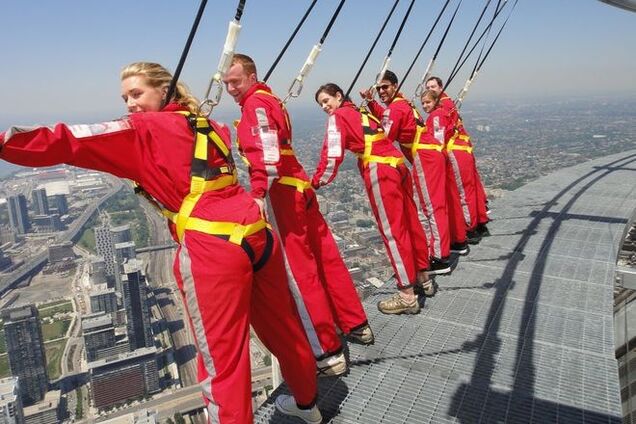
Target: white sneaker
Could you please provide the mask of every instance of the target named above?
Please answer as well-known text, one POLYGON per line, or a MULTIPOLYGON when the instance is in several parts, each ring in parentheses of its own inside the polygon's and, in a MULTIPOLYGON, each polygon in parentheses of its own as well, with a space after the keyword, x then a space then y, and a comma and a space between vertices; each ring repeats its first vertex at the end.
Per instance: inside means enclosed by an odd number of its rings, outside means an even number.
POLYGON ((338 354, 330 356, 321 360, 317 361, 317 372, 319 377, 323 377, 336 376, 341 375, 347 372, 347 366, 346 359, 343 353, 338 354))
POLYGON ((322 417, 319 409, 315 406, 309 409, 299 409, 293 396, 287 395, 279 395, 275 401, 275 406, 277 410, 284 414, 302 419, 305 423, 312 424, 322 424, 322 417))

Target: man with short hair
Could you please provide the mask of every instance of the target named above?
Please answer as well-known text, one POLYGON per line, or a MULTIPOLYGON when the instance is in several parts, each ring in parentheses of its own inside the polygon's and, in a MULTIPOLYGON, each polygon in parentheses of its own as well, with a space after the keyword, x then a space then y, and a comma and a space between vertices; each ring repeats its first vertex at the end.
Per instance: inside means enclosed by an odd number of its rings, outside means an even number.
POLYGON ((442 275, 452 272, 449 260, 450 254, 450 241, 446 203, 445 182, 445 168, 437 166, 441 161, 429 160, 431 156, 442 155, 441 151, 418 149, 419 143, 415 143, 423 130, 424 122, 416 108, 398 91, 398 78, 394 72, 387 70, 376 88, 380 99, 385 106, 383 106, 373 99, 373 94, 371 90, 361 91, 361 96, 368 101, 367 107, 373 115, 380 119, 388 139, 398 142, 402 151, 412 165, 412 171, 421 207, 428 221, 427 230, 431 261, 428 273, 442 275), (417 150, 413 150, 414 142, 417 150))
POLYGON ((446 149, 448 154, 450 179, 457 188, 461 203, 461 216, 458 212, 451 220, 455 218, 457 226, 462 215, 466 225, 468 241, 472 243, 478 243, 482 236, 490 235, 486 226, 489 221, 486 204, 487 200, 481 179, 477 169, 471 141, 454 102, 443 90, 443 81, 438 77, 434 76, 427 79, 426 88, 440 94, 440 105, 447 110, 450 120, 455 128, 455 132, 447 144, 446 149))
POLYGON ((258 81, 255 63, 250 57, 242 54, 235 54, 231 66, 223 79, 228 92, 240 106, 242 114, 236 128, 239 150, 249 168, 251 193, 264 212, 267 195, 272 208, 267 217, 280 234, 289 275, 290 286, 309 340, 317 360, 320 373, 324 375, 338 375, 346 372, 347 367, 340 338, 336 333, 336 325, 352 341, 364 344, 373 344, 374 337, 350 275, 342 259, 330 230, 319 210, 316 196, 305 171, 297 159, 292 147, 292 130, 289 116, 282 103, 272 92, 269 86, 258 81))

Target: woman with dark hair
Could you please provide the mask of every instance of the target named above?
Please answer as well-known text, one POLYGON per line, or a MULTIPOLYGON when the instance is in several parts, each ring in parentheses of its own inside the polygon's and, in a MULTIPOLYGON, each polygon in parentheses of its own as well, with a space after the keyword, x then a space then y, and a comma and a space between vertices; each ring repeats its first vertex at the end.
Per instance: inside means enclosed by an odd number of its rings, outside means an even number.
POLYGON ((337 84, 329 83, 320 87, 315 95, 315 99, 329 117, 320 160, 315 174, 312 179, 312 186, 317 189, 332 182, 344 157, 345 149, 354 152, 358 158, 358 167, 364 183, 377 224, 394 270, 399 291, 391 297, 378 303, 378 308, 381 312, 389 314, 416 314, 421 309, 413 289, 418 283, 429 289, 433 284, 425 270, 429 267, 426 237, 418 218, 412 194, 412 180, 401 153, 386 137, 378 120, 367 112, 359 110, 345 95, 337 84))
POLYGON ((266 346, 280 361, 282 373, 294 396, 280 395, 275 404, 281 412, 299 417, 308 423, 320 424, 322 416, 315 405, 317 393, 315 361, 289 292, 278 242, 269 230, 257 204, 239 185, 230 151, 230 136, 227 128, 196 114, 198 103, 181 83, 173 98, 166 98, 172 76, 166 69, 156 63, 140 62, 127 66, 121 73, 122 96, 130 114, 120 120, 91 125, 57 125, 53 128, 46 127, 12 128, 0 135, 0 158, 23 166, 49 166, 63 163, 106 172, 136 181, 155 204, 163 208, 171 234, 179 245, 174 264, 175 278, 185 304, 197 345, 199 364, 198 376, 211 422, 248 424, 252 422, 250 354, 250 323, 266 346))

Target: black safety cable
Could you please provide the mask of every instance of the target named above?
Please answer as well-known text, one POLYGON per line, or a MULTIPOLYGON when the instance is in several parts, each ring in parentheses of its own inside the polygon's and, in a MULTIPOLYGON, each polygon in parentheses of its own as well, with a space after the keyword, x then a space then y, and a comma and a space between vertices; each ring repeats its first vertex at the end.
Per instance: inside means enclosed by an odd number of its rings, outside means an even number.
POLYGON ((238 5, 234 20, 238 22, 240 22, 243 12, 246 1, 247 0, 240 0, 238 5))
POLYGON ((269 78, 284 54, 291 43, 304 23, 317 1, 318 0, 313 0, 309 7, 302 18, 298 24, 290 37, 269 69, 262 81, 267 82, 269 78))
POLYGON ((455 78, 481 41, 488 32, 493 25, 496 19, 504 8, 507 3, 505 3, 500 10, 497 11, 486 28, 482 32, 478 39, 474 43, 472 47, 459 64, 456 68, 454 72, 446 79, 445 87, 447 87, 451 81, 455 78))
MULTIPOLYGON (((460 7, 462 3, 462 0, 460 0, 448 24, 442 37, 432 58, 429 63, 425 72, 420 82, 416 88, 415 92, 415 96, 418 97, 422 94, 427 80, 431 73, 432 68, 439 54, 456 16, 460 7)), ((406 75, 402 80, 396 91, 396 96, 403 84, 406 78, 406 75)))
POLYGON ((415 1, 416 0, 412 0, 404 16, 396 34, 391 45, 387 54, 384 60, 380 71, 376 77, 376 81, 374 83, 374 88, 382 80, 390 62, 394 47, 399 39, 403 29, 410 14, 415 1))
POLYGON ((207 0, 201 0, 199 8, 188 37, 180 58, 179 62, 171 80, 166 96, 162 103, 162 108, 169 102, 174 94, 176 86, 182 70, 194 37, 207 3, 207 0))
MULTIPOLYGON (((449 75, 449 79, 453 78, 466 50, 470 44, 475 33, 479 26, 492 0, 487 0, 485 5, 470 34, 452 70, 449 75)), ((495 12, 495 17, 497 16, 497 12, 499 9, 497 8, 495 12)))
POLYGON ((293 81, 288 90, 288 93, 282 101, 284 105, 290 98, 294 98, 299 96, 302 90, 305 76, 309 74, 321 50, 322 45, 326 39, 342 8, 346 0, 341 0, 322 35, 318 44, 314 45, 298 75, 293 81))
POLYGON ((225 41, 217 69, 210 80, 203 100, 199 106, 198 113, 202 116, 208 117, 211 113, 214 107, 219 104, 222 93, 222 79, 225 74, 231 65, 232 59, 234 55, 234 51, 238 38, 241 29, 240 20, 242 16, 246 0, 240 0, 235 15, 234 20, 230 21, 225 41))
POLYGON ((404 81, 408 76, 411 71, 424 48, 437 25, 450 2, 450 0, 446 0, 446 2, 441 10, 429 31, 425 39, 421 45, 418 51, 402 79, 402 82, 398 88, 398 92, 404 81))
POLYGON ((481 61, 475 69, 475 70, 465 84, 463 88, 460 92, 457 97, 456 103, 458 108, 460 108, 464 98, 467 93, 469 88, 477 74, 480 70, 493 48, 501 34, 517 4, 518 0, 516 0, 512 7, 507 17, 502 25, 493 41, 481 61))
MULTIPOLYGON (((487 56, 489 52, 486 52, 486 56, 482 57, 485 47, 487 43, 487 40, 490 34, 490 28, 488 32, 485 39, 472 71, 469 77, 472 79, 474 75, 478 72, 481 67, 481 65, 487 56)), ((511 11, 503 25, 498 34, 500 34, 512 11, 516 5, 516 3, 512 7, 511 11)), ((496 41, 497 36, 489 48, 488 51, 492 50, 492 47, 496 41)), ((501 0, 499 0, 497 6, 496 11, 500 10, 500 6, 501 0)))
POLYGON ((328 24, 319 42, 319 44, 324 44, 324 42, 331 29, 345 2, 345 0, 341 0, 329 23, 328 24))
POLYGON ((515 7, 519 0, 515 0, 515 2, 502 26, 491 44, 483 58, 477 67, 475 73, 480 71, 481 68, 489 55, 498 39, 507 23, 515 7))
POLYGON ((345 98, 348 98, 349 95, 366 64, 375 47, 394 11, 400 0, 396 0, 393 5, 383 24, 372 45, 364 59, 348 89, 345 95, 345 98))
MULTIPOLYGON (((477 67, 480 62, 483 55, 488 38, 490 36, 490 32, 492 28, 491 26, 488 30, 483 43, 476 61, 474 66, 470 74, 471 77, 475 74, 477 67)), ((499 9, 500 11, 501 0, 498 0, 498 1, 497 5, 495 9, 495 14, 499 9)))

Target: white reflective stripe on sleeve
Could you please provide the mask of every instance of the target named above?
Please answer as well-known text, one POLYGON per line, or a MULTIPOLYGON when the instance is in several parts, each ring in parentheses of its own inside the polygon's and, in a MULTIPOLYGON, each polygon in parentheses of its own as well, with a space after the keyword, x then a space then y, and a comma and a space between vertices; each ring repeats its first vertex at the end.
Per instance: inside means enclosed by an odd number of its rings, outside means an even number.
POLYGON ((327 154, 328 158, 338 158, 342 156, 341 134, 336 124, 335 115, 330 116, 328 121, 327 136, 327 144, 328 150, 327 154))
POLYGON ((75 138, 82 138, 117 132, 131 129, 132 125, 128 119, 119 120, 94 124, 80 125, 69 125, 68 128, 75 138))
POLYGON ((297 282, 294 277, 290 267, 286 252, 283 245, 282 239, 278 230, 276 215, 273 210, 270 200, 267 197, 266 202, 268 213, 268 220, 276 232, 280 241, 280 246, 284 261, 286 273, 288 278, 288 285, 294 299, 297 310, 301 319, 301 322, 306 334, 314 355, 316 358, 322 356, 325 352, 320 343, 317 333, 305 304, 297 282))
POLYGON ((448 158, 451 164, 453 171, 454 179, 456 184, 458 188, 463 215, 466 225, 470 227, 471 221, 471 217, 466 198, 464 186, 462 181, 461 176, 459 165, 452 151, 448 153, 448 158))
POLYGON ((324 185, 328 183, 332 176, 335 171, 336 165, 336 159, 334 158, 328 158, 327 165, 325 171, 320 179, 320 183, 324 185))
POLYGON ((277 133, 270 131, 269 122, 265 108, 256 108, 255 111, 259 129, 258 134, 261 144, 261 148, 263 153, 263 161, 267 175, 267 185, 269 190, 275 179, 279 177, 277 167, 272 165, 280 161, 280 153, 277 133))
POLYGON ((424 212, 428 220, 428 229, 432 235, 433 243, 433 256, 437 258, 442 258, 439 228, 435 217, 434 208, 431 199, 425 176, 426 174, 424 163, 421 154, 416 153, 417 157, 414 158, 413 167, 413 176, 419 183, 418 193, 421 201, 424 205, 424 212))
POLYGON ((398 280, 401 286, 406 286, 410 285, 414 282, 409 281, 408 274, 394 237, 392 231, 382 196, 380 188, 378 172, 379 164, 374 162, 369 162, 370 181, 376 208, 380 219, 379 228, 386 238, 388 248, 393 259, 392 263, 398 280))
POLYGON ((437 116, 436 115, 433 119, 434 127, 434 136, 440 144, 444 144, 444 139, 445 127, 440 127, 439 121, 439 117, 437 116))
POLYGON ((213 361, 205 332, 205 328, 203 324, 195 289, 195 284, 191 266, 191 260, 186 243, 186 239, 184 237, 179 254, 179 271, 183 281, 187 307, 192 323, 197 343, 208 377, 199 383, 201 387, 204 395, 209 402, 207 408, 211 422, 219 422, 218 407, 212 395, 211 381, 215 377, 216 373, 213 361))
POLYGON ((55 127, 47 126, 13 126, 8 129, 5 133, 4 139, 5 143, 13 136, 20 133, 26 133, 38 130, 38 129, 45 128, 53 131, 55 127))

